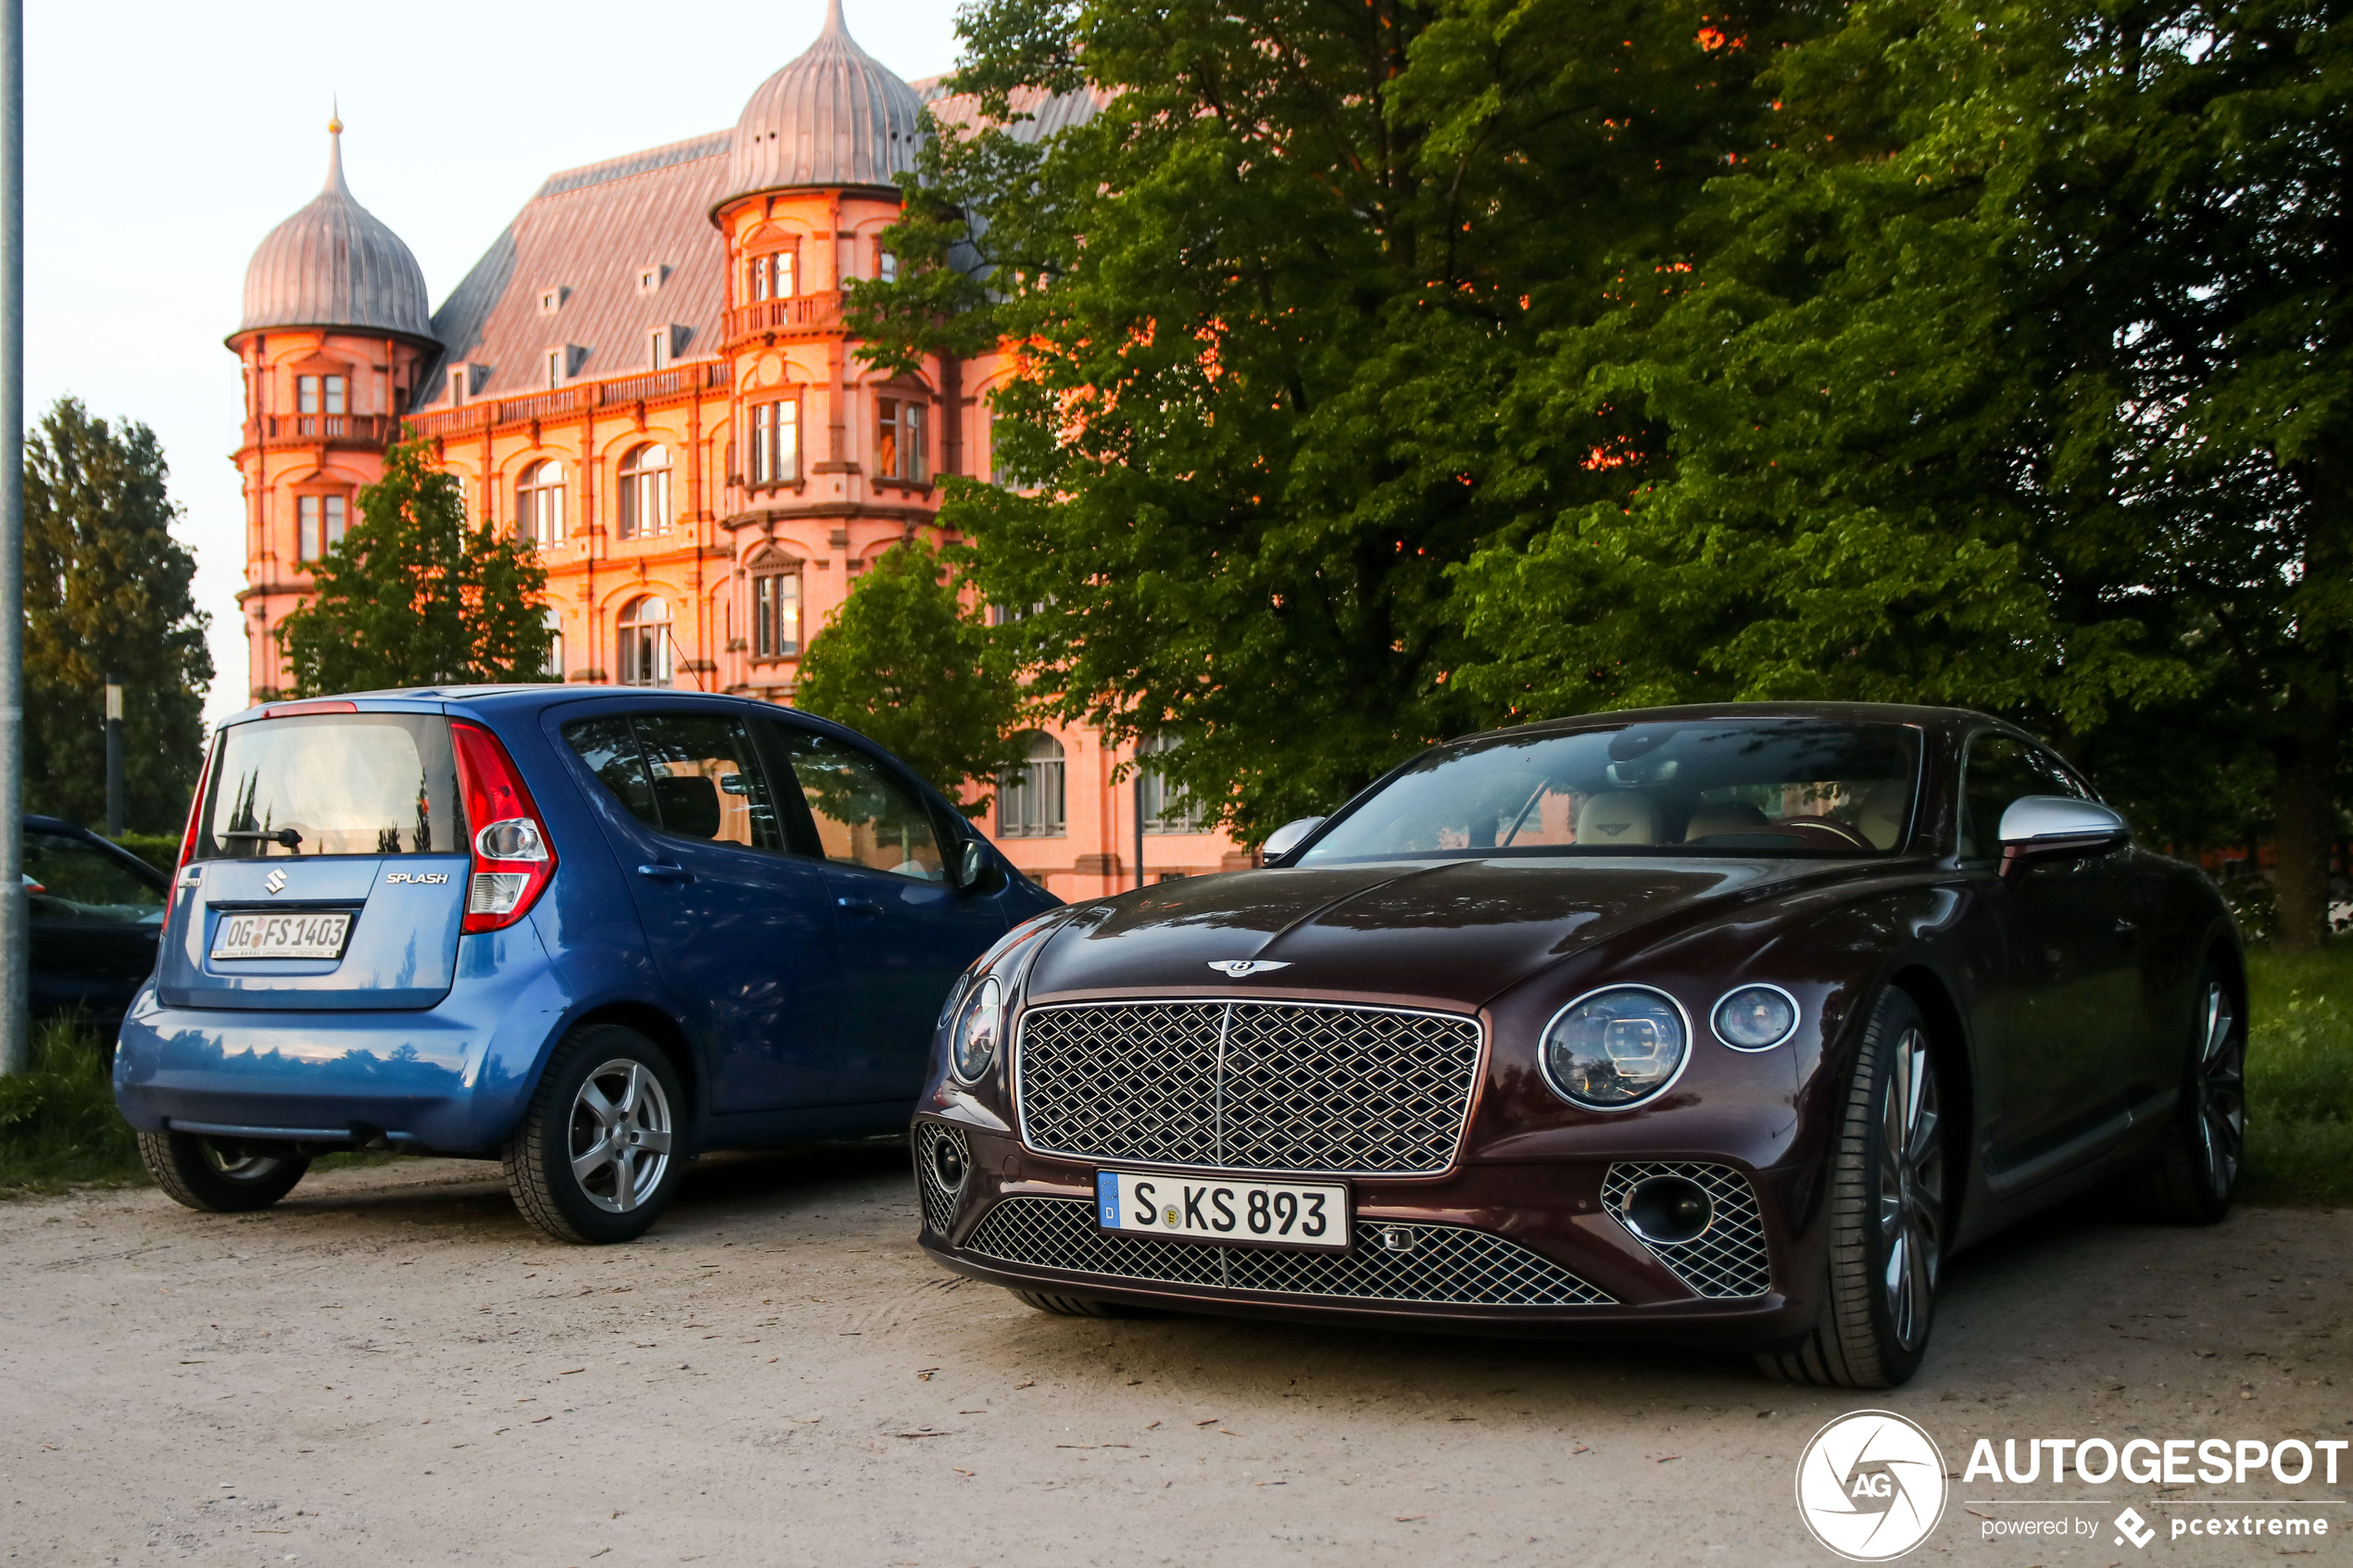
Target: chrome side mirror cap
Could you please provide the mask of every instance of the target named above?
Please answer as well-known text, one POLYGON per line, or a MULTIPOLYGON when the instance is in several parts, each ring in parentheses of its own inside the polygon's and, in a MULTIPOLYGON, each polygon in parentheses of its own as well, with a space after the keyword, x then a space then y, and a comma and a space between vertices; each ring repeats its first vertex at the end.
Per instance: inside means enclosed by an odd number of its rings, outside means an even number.
POLYGON ((1280 826, 1268 836, 1261 848, 1265 860, 1271 862, 1287 856, 1296 849, 1327 820, 1325 816, 1313 816, 1294 820, 1280 826))
POLYGON ((2121 814, 2102 804, 2070 797, 2032 796, 2017 798, 2005 809, 1999 826, 2004 874, 2031 859, 2100 853, 2119 847, 2129 842, 2129 827, 2121 814))

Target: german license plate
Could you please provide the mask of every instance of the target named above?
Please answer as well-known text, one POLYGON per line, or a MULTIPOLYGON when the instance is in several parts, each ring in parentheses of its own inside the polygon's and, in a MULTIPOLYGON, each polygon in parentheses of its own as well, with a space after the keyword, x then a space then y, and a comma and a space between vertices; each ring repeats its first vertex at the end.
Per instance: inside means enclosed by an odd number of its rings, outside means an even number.
POLYGON ((1350 1245, 1348 1190, 1344 1185, 1209 1178, 1177 1173, 1100 1170, 1097 1176, 1099 1222, 1103 1230, 1199 1241, 1250 1242, 1296 1248, 1342 1249, 1350 1245))
POLYGON ((331 913, 291 911, 281 913, 226 914, 219 920, 210 951, 212 960, 337 959, 343 955, 352 917, 348 912, 331 913))

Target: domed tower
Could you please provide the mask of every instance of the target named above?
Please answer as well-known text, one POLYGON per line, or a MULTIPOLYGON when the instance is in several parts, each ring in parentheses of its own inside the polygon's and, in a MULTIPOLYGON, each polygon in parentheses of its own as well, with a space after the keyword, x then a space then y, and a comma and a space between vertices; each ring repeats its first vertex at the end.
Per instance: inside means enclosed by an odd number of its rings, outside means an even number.
POLYGON ((799 648, 845 598, 850 579, 883 549, 932 521, 937 474, 957 471, 959 408, 951 365, 928 362, 918 374, 879 375, 858 362, 839 325, 845 283, 896 275, 882 232, 900 216, 899 176, 915 169, 925 132, 925 104, 914 89, 865 52, 849 34, 838 0, 833 0, 815 43, 753 92, 736 124, 724 194, 711 208, 727 245, 728 272, 723 348, 733 378, 727 516, 747 592, 749 627, 738 690, 787 698, 797 684, 799 648))
POLYGON ((330 157, 325 185, 318 196, 274 229, 255 251, 245 276, 243 320, 226 342, 241 359, 246 394, 243 438, 236 453, 247 509, 247 585, 239 596, 250 646, 250 687, 256 701, 274 696, 285 683, 274 628, 309 587, 309 567, 354 520, 358 490, 381 476, 384 448, 396 437, 413 389, 437 352, 422 272, 405 243, 354 199, 345 182, 340 153, 341 120, 330 119, 330 157))

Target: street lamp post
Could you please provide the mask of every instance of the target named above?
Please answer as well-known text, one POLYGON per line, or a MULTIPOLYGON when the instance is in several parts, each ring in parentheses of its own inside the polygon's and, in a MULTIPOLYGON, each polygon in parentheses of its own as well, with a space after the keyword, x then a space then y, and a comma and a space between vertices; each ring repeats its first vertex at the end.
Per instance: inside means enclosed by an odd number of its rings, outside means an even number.
POLYGON ((29 903, 23 874, 23 0, 0 0, 0 1073, 22 1073, 31 1069, 28 935, 29 903))
POLYGON ((125 822, 123 734, 124 709, 123 689, 118 675, 108 673, 105 683, 106 805, 107 834, 111 838, 120 838, 124 831, 125 822))

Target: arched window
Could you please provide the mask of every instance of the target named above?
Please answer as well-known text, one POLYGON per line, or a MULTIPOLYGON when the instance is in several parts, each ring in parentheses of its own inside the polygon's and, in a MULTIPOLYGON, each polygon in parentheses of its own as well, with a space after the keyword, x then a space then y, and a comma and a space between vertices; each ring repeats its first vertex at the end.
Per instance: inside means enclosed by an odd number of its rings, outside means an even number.
POLYGON ((515 517, 518 536, 544 546, 560 544, 565 537, 563 485, 564 474, 561 463, 550 458, 527 467, 518 481, 515 517))
POLYGON ((1024 764, 1000 776, 997 804, 998 830, 1000 837, 1058 837, 1066 834, 1064 747, 1051 736, 1035 731, 1026 737, 1024 764))
MULTIPOLYGON (((1146 764, 1139 773, 1140 808, 1145 832, 1151 834, 1189 834, 1201 832, 1199 810, 1182 790, 1146 764)), ((1138 748, 1139 760, 1176 750, 1177 743, 1172 736, 1157 735, 1146 738, 1138 748)))
POLYGON ((670 459, 666 448, 651 443, 635 447, 623 459, 620 468, 619 536, 628 540, 668 533, 671 525, 669 498, 670 459))
POLYGON ((545 610, 543 622, 548 633, 548 643, 544 672, 554 680, 561 681, 566 674, 561 611, 552 607, 545 610))
POLYGON ((670 637, 670 608, 660 596, 647 596, 630 601, 620 613, 616 636, 620 684, 641 686, 668 686, 672 680, 672 646, 670 637))

